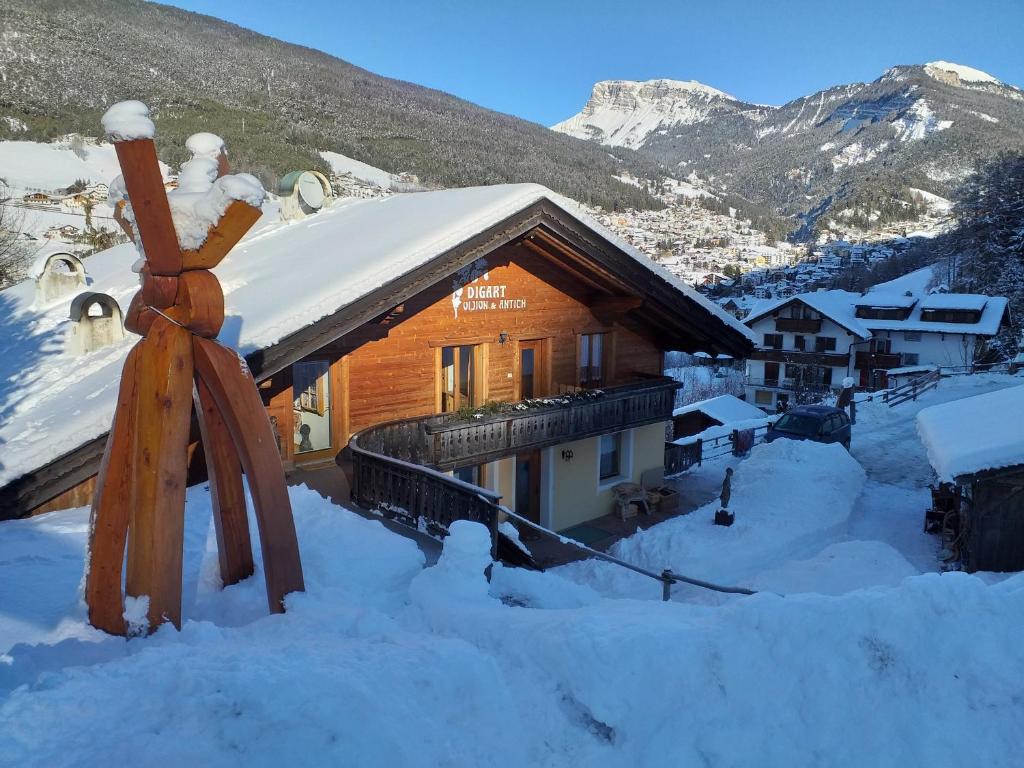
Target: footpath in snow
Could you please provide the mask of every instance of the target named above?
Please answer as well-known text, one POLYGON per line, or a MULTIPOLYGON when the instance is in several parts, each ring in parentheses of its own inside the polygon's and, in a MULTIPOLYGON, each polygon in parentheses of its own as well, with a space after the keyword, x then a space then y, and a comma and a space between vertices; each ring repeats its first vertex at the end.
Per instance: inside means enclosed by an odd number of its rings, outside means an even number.
POLYGON ((487 583, 487 534, 475 524, 457 523, 438 563, 426 569, 416 545, 302 487, 291 490, 308 591, 290 596, 287 614, 266 616, 261 575, 220 591, 206 488, 190 489, 186 518, 184 626, 126 642, 88 628, 80 598, 87 510, 63 512, 0 525, 0 764, 53 766, 127 762, 148 765, 569 766, 1017 765, 1024 728, 1024 646, 1015 641, 1024 626, 1024 575, 1000 579, 939 572, 933 543, 921 535, 919 497, 929 478, 914 443, 913 414, 919 407, 1017 383, 1006 376, 947 382, 905 411, 863 407, 851 455, 833 446, 782 443, 760 446, 736 466, 732 503, 738 522, 729 530, 711 526, 706 508, 623 541, 617 554, 704 578, 735 580, 769 591, 750 597, 711 598, 679 586, 674 603, 661 603, 659 584, 621 580, 585 563, 542 574, 495 566, 487 583))

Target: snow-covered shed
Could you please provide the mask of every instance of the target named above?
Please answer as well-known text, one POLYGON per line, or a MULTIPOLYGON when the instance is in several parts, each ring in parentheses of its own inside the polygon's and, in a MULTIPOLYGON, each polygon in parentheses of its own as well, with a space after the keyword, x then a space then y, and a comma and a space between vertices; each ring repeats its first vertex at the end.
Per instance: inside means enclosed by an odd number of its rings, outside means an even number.
POLYGON ((967 570, 1011 571, 1024 570, 1024 385, 925 408, 917 416, 918 431, 939 482, 951 486, 957 512, 961 558, 967 570))
MULTIPOLYGON (((614 383, 646 368, 661 373, 658 349, 746 355, 751 335, 741 323, 592 220, 573 203, 537 184, 515 184, 395 195, 387 198, 337 201, 313 217, 286 223, 273 203, 266 203, 263 217, 216 270, 224 289, 226 321, 218 339, 243 354, 261 387, 286 465, 310 458, 328 462, 367 421, 435 413, 461 394, 451 381, 469 379, 478 397, 526 397, 527 387, 553 392, 576 372, 587 380, 564 384, 614 383), (424 371, 403 372, 404 358, 378 362, 372 376, 347 363, 389 344, 398 349, 398 335, 424 359, 424 371), (543 275, 516 272, 522 284, 495 285, 507 263, 529 259, 543 275), (427 307, 436 318, 428 337, 409 334, 427 307), (533 296, 515 295, 529 280, 533 296), (444 358, 462 350, 461 365, 444 358), (416 389, 415 403, 404 391, 416 389)), ((67 347, 70 296, 46 306, 37 304, 30 280, 0 294, 0 518, 88 502, 114 408, 120 371, 132 338, 75 358, 67 347)), ((126 307, 139 285, 131 267, 139 255, 129 243, 89 257, 90 287, 126 307)), ((624 472, 654 458, 637 443, 605 441, 624 472)), ((596 446, 577 446, 577 455, 596 446)))
POLYGON ((765 419, 765 414, 763 410, 732 395, 726 394, 680 407, 673 410, 673 440, 699 434, 710 427, 765 419))

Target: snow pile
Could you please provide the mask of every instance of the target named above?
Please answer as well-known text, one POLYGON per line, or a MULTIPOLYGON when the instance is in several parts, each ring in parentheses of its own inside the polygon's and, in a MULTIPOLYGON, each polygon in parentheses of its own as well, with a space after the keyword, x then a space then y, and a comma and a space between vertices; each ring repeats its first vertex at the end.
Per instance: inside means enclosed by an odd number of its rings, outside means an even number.
POLYGON ((0 690, 0 752, 11 765, 138 763, 143 752, 168 765, 284 765, 518 766, 777 765, 1013 765, 1018 750, 1022 713, 1018 681, 1024 672, 1024 645, 1007 641, 1022 631, 1024 576, 990 587, 977 577, 957 573, 905 579, 898 588, 861 591, 839 597, 758 595, 717 606, 605 599, 554 574, 515 572, 495 566, 490 588, 482 571, 489 543, 471 524, 459 525, 437 567, 421 572, 422 558, 409 541, 301 489, 291 489, 308 591, 289 597, 287 614, 267 616, 260 577, 217 591, 207 493, 191 489, 186 520, 186 618, 181 633, 165 627, 149 638, 114 639, 84 627, 77 597, 87 516, 84 510, 5 524, 0 541, 0 690))
POLYGON ((917 416, 918 430, 932 466, 941 481, 951 481, 956 477, 990 469, 996 469, 1024 464, 1024 385, 925 408, 917 416))
POLYGON ((205 157, 216 161, 221 154, 225 152, 225 145, 222 138, 212 133, 206 132, 199 132, 189 137, 186 141, 186 147, 194 158, 205 157))
MULTIPOLYGON (((740 463, 734 471, 729 509, 737 515, 732 527, 713 526, 714 513, 720 506, 718 499, 690 513, 637 533, 611 547, 612 555, 658 572, 668 567, 680 573, 724 584, 757 587, 757 574, 774 568, 782 560, 819 551, 833 534, 846 525, 866 478, 862 468, 841 445, 783 439, 754 447, 749 459, 740 463)), ((661 584, 602 562, 581 562, 557 570, 578 582, 595 584, 603 593, 622 596, 648 596, 660 592, 661 584)), ((711 594, 680 587, 673 593, 682 598, 707 599, 711 594)))
POLYGON ((237 174, 218 177, 218 163, 216 159, 223 150, 223 141, 213 134, 201 133, 189 138, 185 145, 193 152, 193 158, 183 164, 178 177, 178 187, 167 194, 180 247, 185 250, 196 250, 204 243, 209 232, 220 220, 233 201, 240 201, 257 208, 261 206, 266 194, 259 180, 249 174, 237 174))
POLYGON ((135 100, 128 100, 116 103, 109 108, 101 118, 101 122, 108 137, 114 141, 130 141, 140 139, 152 139, 155 135, 155 126, 150 117, 150 110, 143 102, 135 100))

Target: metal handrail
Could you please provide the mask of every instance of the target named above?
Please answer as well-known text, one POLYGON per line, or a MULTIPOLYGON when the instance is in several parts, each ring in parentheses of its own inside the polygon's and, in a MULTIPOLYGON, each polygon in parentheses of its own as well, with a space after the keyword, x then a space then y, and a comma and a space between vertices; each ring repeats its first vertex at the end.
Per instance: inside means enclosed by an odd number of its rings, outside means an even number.
POLYGON ((666 569, 659 573, 628 562, 589 547, 573 539, 565 537, 516 514, 499 503, 498 510, 518 523, 525 525, 534 530, 557 540, 561 543, 575 548, 591 556, 627 569, 661 582, 663 586, 663 601, 669 601, 671 597, 671 585, 675 583, 684 583, 722 593, 750 595, 757 594, 757 591, 741 587, 725 586, 675 573, 670 569, 666 569))

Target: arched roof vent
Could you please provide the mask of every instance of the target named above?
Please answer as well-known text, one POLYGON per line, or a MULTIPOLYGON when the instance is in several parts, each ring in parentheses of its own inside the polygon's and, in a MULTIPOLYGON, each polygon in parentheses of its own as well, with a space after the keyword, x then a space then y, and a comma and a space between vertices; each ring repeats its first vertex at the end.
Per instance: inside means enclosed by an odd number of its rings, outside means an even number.
POLYGON ((321 172, 308 170, 290 172, 282 178, 278 186, 278 193, 281 199, 281 215, 283 220, 297 220, 316 213, 328 205, 333 198, 333 192, 329 180, 321 172))
POLYGON ((86 272, 82 261, 76 255, 66 252, 54 252, 40 255, 32 266, 32 273, 36 288, 36 306, 48 305, 55 300, 87 285, 86 272))
POLYGON ((73 299, 70 309, 71 326, 69 344, 69 349, 73 354, 84 355, 122 340, 125 336, 121 310, 116 300, 107 294, 95 292, 83 292, 73 299))

